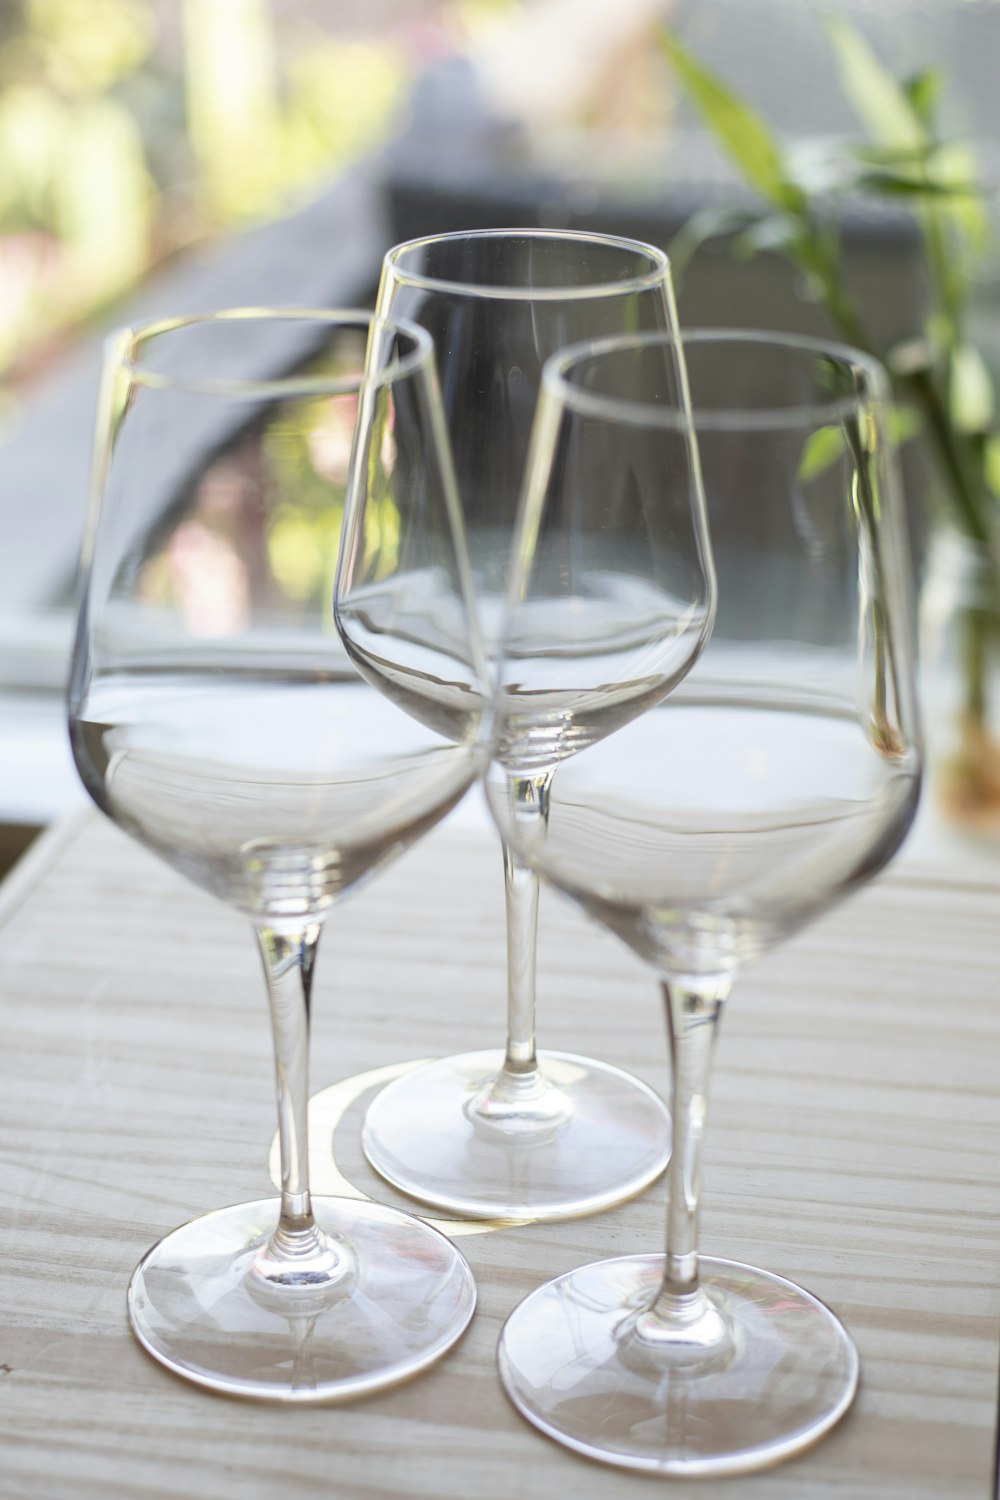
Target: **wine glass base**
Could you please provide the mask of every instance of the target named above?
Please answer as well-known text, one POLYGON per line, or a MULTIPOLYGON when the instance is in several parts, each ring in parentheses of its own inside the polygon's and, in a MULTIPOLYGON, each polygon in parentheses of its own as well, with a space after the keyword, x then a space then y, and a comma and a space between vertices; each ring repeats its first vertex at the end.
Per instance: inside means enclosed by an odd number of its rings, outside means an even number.
POLYGON ((319 1228, 345 1256, 344 1273, 327 1285, 274 1286, 263 1282, 253 1269, 277 1224, 280 1202, 274 1198, 214 1211, 173 1231, 149 1251, 132 1276, 127 1309, 134 1333, 151 1355, 178 1375, 219 1392, 277 1402, 329 1402, 358 1396, 404 1380, 439 1358, 461 1336, 475 1309, 475 1284, 466 1261, 445 1236, 408 1214, 366 1201, 314 1197, 313 1210, 319 1228))
POLYGON ((467 1217, 553 1220, 596 1212, 632 1197, 650 1185, 665 1169, 670 1153, 670 1116, 657 1093, 628 1073, 590 1059, 554 1052, 541 1053, 538 1064, 565 1108, 545 1114, 483 1118, 470 1105, 502 1067, 503 1053, 487 1050, 439 1060, 412 1070, 385 1088, 368 1108, 361 1137, 368 1161, 391 1185, 422 1203, 467 1217))
POLYGON ((733 1262, 706 1258, 699 1261, 701 1286, 726 1320, 733 1340, 721 1354, 692 1355, 683 1349, 652 1346, 633 1332, 634 1316, 655 1299, 664 1267, 663 1256, 631 1256, 585 1265, 542 1286, 518 1305, 503 1329, 497 1354, 503 1387, 521 1413, 547 1435, 578 1452, 610 1464, 667 1475, 721 1475, 743 1473, 769 1466, 816 1442, 843 1416, 857 1391, 859 1363, 855 1345, 831 1311, 809 1293, 778 1276, 733 1262))

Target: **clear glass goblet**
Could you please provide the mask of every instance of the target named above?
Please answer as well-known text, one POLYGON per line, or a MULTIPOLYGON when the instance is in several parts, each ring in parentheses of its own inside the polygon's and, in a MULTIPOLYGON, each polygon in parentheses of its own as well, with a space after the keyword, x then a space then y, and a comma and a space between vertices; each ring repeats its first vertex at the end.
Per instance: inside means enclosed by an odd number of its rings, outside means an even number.
MULTIPOLYGON (((719 587, 718 616, 706 650, 678 690, 633 723, 568 760, 551 787, 544 837, 505 777, 491 772, 489 800, 503 835, 529 865, 627 943, 661 981, 670 1040, 674 1143, 670 1171, 666 1254, 635 1254, 576 1268, 535 1291, 510 1315, 497 1355, 503 1384, 521 1413, 552 1438, 608 1463, 674 1475, 728 1474, 766 1466, 815 1441, 847 1410, 857 1385, 858 1359, 853 1343, 824 1303, 779 1275, 697 1253, 697 1221, 710 1066, 719 1015, 739 970, 870 879, 895 852, 915 813, 922 765, 915 708, 907 544, 887 434, 888 382, 875 362, 843 348, 776 336, 710 333, 683 336, 719 587)), ((509 755, 546 724, 546 701, 521 692, 526 656, 555 684, 561 664, 529 613, 541 562, 529 539, 545 532, 552 479, 584 447, 645 451, 653 434, 674 431, 685 415, 656 392, 663 340, 634 338, 567 351, 547 367, 535 481, 527 487, 521 605, 513 595, 509 651, 499 679, 498 753, 509 755)), ((608 691, 600 671, 591 680, 594 695, 608 691)))
MULTIPOLYGON (((479 719, 484 698, 457 509, 449 490, 429 336, 420 329, 374 322, 369 313, 252 311, 169 322, 122 333, 110 346, 101 399, 96 456, 97 495, 70 690, 70 733, 79 774, 99 807, 119 826, 205 890, 248 915, 263 959, 275 1046, 282 1195, 214 1211, 170 1233, 146 1255, 132 1278, 127 1302, 133 1331, 151 1354, 179 1375, 219 1391, 286 1402, 330 1400, 364 1393, 411 1375, 441 1355, 461 1335, 473 1312, 476 1292, 468 1266, 449 1240, 411 1216, 370 1202, 310 1196, 307 1133, 309 1007, 318 939, 332 905, 409 846, 457 802, 482 767, 479 719), (447 669, 465 689, 444 730, 403 714, 356 671, 335 630, 332 594, 345 497, 363 535, 383 531, 381 588, 386 595, 432 570, 438 607, 463 624, 451 632, 447 669)), ((408 613, 408 648, 423 622, 408 613)))
MULTIPOLYGON (((507 926, 507 1038, 505 1050, 477 1051, 435 1061, 402 1075, 378 1095, 366 1114, 362 1140, 368 1160, 391 1184, 420 1201, 467 1216, 553 1219, 595 1211, 637 1194, 663 1171, 670 1153, 670 1117, 657 1094, 630 1074, 596 1059, 535 1050, 535 988, 538 881, 512 847, 503 845, 507 926)), ((397 246, 385 258, 377 303, 381 313, 409 318, 432 332, 486 649, 495 658, 507 585, 515 520, 544 360, 574 340, 642 330, 673 330, 677 327, 668 262, 661 251, 635 241, 595 235, 532 230, 489 230, 431 237, 397 246)), ((539 778, 525 779, 512 768, 512 796, 531 796, 539 778)), ((577 520, 568 502, 561 521, 568 545, 577 520)))

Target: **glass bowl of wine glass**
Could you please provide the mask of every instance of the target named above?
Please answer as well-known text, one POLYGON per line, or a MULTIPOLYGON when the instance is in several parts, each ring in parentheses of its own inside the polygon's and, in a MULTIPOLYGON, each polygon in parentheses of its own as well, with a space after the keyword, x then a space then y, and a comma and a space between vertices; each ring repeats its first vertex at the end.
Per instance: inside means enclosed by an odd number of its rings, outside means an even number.
POLYGON ((356 312, 234 311, 122 331, 109 345, 99 410, 95 496, 69 698, 70 736, 79 774, 96 803, 119 827, 205 891, 248 917, 261 955, 274 1037, 282 1183, 280 1197, 215 1209, 165 1236, 136 1268, 127 1297, 132 1329, 149 1352, 174 1372, 220 1392, 286 1402, 334 1400, 367 1392, 411 1375, 441 1355, 464 1331, 475 1304, 469 1267, 447 1238, 411 1216, 370 1202, 310 1195, 307 1132, 309 1008, 318 941, 331 909, 434 825, 462 796, 480 770, 483 685, 459 521, 440 433, 430 338, 421 330, 356 312), (352 547, 381 534, 381 593, 407 595, 405 653, 419 647, 422 629, 454 688, 447 722, 416 720, 367 683, 337 634, 332 591, 346 506, 352 547), (449 623, 446 645, 435 622, 412 608, 412 577, 433 578, 436 615, 449 623))
MULTIPOLYGON (((621 1466, 673 1475, 726 1475, 765 1467, 816 1441, 846 1413, 858 1385, 859 1357, 843 1325, 818 1297, 773 1272, 698 1253, 697 1226, 710 1066, 720 1014, 740 971, 870 880, 894 854, 915 815, 923 763, 915 700, 909 553, 888 429, 889 385, 877 362, 848 349, 777 334, 684 333, 692 409, 718 583, 718 608, 711 639, 684 682, 644 714, 568 759, 551 787, 544 829, 510 793, 510 779, 491 773, 488 793, 497 824, 523 860, 645 960, 662 991, 671 1051, 673 1141, 664 1255, 645 1250, 573 1269, 532 1293, 510 1316, 499 1342, 500 1377, 516 1407, 543 1432, 581 1453, 621 1466)), ((690 420, 662 382, 663 336, 636 337, 568 349, 545 369, 535 480, 526 490, 520 577, 511 595, 507 649, 498 680, 497 755, 526 754, 548 711, 539 686, 564 687, 564 712, 573 710, 573 694, 610 694, 613 685, 600 673, 583 686, 570 675, 531 600, 549 585, 530 538, 543 533, 565 469, 600 451, 621 461, 602 470, 612 496, 624 483, 641 492, 663 485, 660 446, 690 420)))

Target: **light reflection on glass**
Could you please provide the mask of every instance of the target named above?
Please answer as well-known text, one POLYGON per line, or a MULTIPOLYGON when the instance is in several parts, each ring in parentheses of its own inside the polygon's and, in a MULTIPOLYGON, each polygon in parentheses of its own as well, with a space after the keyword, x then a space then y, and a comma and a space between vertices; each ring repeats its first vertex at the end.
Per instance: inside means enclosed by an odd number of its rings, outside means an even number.
MULTIPOLYGON (((282 403, 265 413, 266 432, 238 435, 204 474, 188 502, 189 517, 174 534, 168 549, 145 560, 139 591, 150 604, 176 609, 186 628, 202 636, 222 636, 244 629, 250 589, 249 566, 270 580, 275 614, 289 622, 318 601, 332 599, 357 406, 355 394, 282 403), (256 515, 260 524, 259 557, 247 561, 247 542, 256 515), (229 538, 237 532, 243 537, 241 558, 229 538)), ((395 411, 388 401, 375 418, 385 428, 371 458, 378 471, 372 478, 379 497, 368 508, 364 539, 366 551, 376 560, 375 576, 382 577, 398 562, 401 517, 394 492, 396 466, 395 411)), ((334 631, 331 608, 329 628, 334 631)))
POLYGON ((196 519, 183 524, 172 536, 168 549, 171 591, 180 608, 185 625, 194 633, 209 637, 220 637, 242 630, 247 623, 249 608, 249 591, 246 570, 231 544, 221 535, 196 519))

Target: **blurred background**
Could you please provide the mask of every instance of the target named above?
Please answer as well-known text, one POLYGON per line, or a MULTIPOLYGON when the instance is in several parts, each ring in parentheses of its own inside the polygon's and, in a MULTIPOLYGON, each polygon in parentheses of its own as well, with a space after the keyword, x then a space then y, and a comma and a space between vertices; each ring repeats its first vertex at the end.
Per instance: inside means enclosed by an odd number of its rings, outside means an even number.
MULTIPOLYGON (((1000 0, 578 0, 222 0, 0 0, 0 869, 47 823, 82 800, 64 742, 62 692, 70 644, 101 336, 121 321, 236 305, 370 305, 384 249, 401 238, 446 229, 526 224, 611 230, 671 246, 694 213, 745 206, 754 195, 692 107, 663 46, 663 27, 740 92, 784 142, 836 139, 860 130, 820 17, 835 11, 851 22, 898 77, 939 70, 941 134, 974 144, 987 217, 995 232, 1000 139, 1000 0)), ((878 199, 847 193, 840 208, 845 268, 878 340, 888 346, 912 336, 927 305, 927 276, 912 206, 903 190, 878 199)), ((735 254, 722 237, 699 246, 677 279, 682 323, 831 331, 827 316, 805 278, 778 253, 735 254)), ((994 231, 981 237, 972 296, 977 342, 993 378, 1000 367, 1000 260, 994 231)), ((296 546, 315 547, 306 526, 296 546)))

